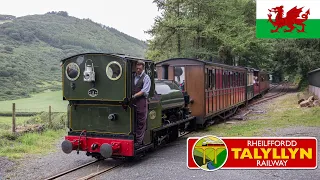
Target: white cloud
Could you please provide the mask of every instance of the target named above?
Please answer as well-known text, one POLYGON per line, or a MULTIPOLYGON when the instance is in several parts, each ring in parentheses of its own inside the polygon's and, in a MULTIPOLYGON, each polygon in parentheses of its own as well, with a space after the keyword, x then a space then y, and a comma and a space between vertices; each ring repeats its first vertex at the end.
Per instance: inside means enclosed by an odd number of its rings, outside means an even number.
POLYGON ((82 19, 83 18, 89 18, 94 21, 116 29, 129 35, 142 40, 150 39, 150 36, 143 32, 151 28, 154 22, 154 18, 161 13, 158 10, 156 4, 152 3, 152 0, 89 0, 85 1, 75 0, 27 0, 28 1, 20 0, 11 0, 0 3, 0 14, 6 14, 13 15, 18 17, 27 15, 42 14, 52 11, 67 11, 69 15, 82 19))

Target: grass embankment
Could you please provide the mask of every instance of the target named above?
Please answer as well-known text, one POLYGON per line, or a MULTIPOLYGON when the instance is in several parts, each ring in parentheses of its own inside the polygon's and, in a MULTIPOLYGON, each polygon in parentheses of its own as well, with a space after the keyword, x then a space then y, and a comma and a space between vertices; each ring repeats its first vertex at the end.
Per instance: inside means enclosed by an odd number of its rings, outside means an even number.
POLYGON ((41 154, 49 152, 54 149, 58 139, 59 139, 66 134, 65 126, 66 118, 67 102, 62 100, 62 91, 56 91, 54 92, 47 92, 33 95, 31 98, 27 98, 10 101, 0 101, 0 125, 0 156, 8 157, 11 159, 15 159, 23 157, 28 154, 41 154), (20 134, 12 135, 12 103, 16 103, 16 126, 20 129, 26 128, 30 125, 43 125, 44 131, 38 132, 20 134), (49 104, 52 108, 52 123, 49 127, 49 120, 48 116, 49 104), (36 112, 36 115, 31 116, 27 113, 36 112), (29 118, 24 116, 28 114, 29 118))
POLYGON ((48 118, 48 113, 41 113, 37 115, 32 117, 23 117, 17 118, 17 125, 23 126, 28 125, 34 125, 36 124, 43 125, 44 130, 40 132, 36 132, 20 134, 13 135, 12 130, 11 132, 12 127, 10 119, 7 117, 0 117, 0 156, 4 156, 11 159, 15 159, 23 157, 28 154, 44 154, 55 150, 55 146, 59 138, 66 134, 65 124, 66 120, 66 113, 53 113, 51 117, 52 117, 52 123, 53 124, 49 125, 48 118))
POLYGON ((306 108, 299 108, 299 105, 297 103, 299 99, 303 97, 307 97, 306 93, 293 93, 274 99, 272 104, 266 105, 266 114, 251 114, 247 115, 251 119, 244 121, 239 121, 234 124, 227 124, 223 123, 212 126, 203 132, 202 133, 228 137, 233 136, 251 137, 252 136, 273 135, 272 133, 282 128, 289 127, 320 127, 320 107, 306 108))

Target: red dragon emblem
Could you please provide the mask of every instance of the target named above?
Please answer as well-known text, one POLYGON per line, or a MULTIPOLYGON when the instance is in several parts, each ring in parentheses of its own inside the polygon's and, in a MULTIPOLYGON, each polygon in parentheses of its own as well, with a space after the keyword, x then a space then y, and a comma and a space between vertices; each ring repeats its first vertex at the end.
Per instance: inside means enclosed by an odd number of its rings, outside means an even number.
POLYGON ((292 32, 295 28, 294 24, 302 26, 302 29, 300 30, 296 30, 299 32, 305 32, 304 27, 305 29, 305 25, 304 22, 308 19, 308 15, 310 15, 310 9, 303 14, 302 14, 301 18, 299 18, 300 14, 302 11, 303 7, 298 9, 297 10, 297 5, 286 13, 286 17, 284 17, 284 13, 283 6, 279 6, 271 9, 272 10, 268 9, 270 13, 271 12, 272 12, 276 14, 275 21, 274 21, 271 19, 272 15, 271 13, 268 14, 269 19, 267 20, 272 23, 272 25, 276 27, 276 29, 275 30, 271 30, 272 33, 277 32, 279 28, 286 26, 290 28, 289 30, 284 30, 284 32, 292 32))

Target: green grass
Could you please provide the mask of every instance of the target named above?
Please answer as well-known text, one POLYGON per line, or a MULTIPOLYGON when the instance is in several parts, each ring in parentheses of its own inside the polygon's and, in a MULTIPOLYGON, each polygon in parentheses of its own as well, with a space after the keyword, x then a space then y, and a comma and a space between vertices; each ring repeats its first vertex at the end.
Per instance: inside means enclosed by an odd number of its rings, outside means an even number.
POLYGON ((48 113, 44 112, 31 117, 16 117, 16 123, 17 127, 21 125, 22 129, 24 125, 44 125, 45 130, 40 133, 36 132, 32 133, 18 133, 14 135, 12 132, 12 117, 0 117, 0 156, 4 156, 12 159, 16 159, 21 158, 28 154, 43 154, 49 152, 54 149, 58 139, 67 134, 65 129, 66 125, 66 113, 52 113, 52 122, 50 127, 48 119, 48 113))
POLYGON ((12 112, 12 104, 15 103, 16 105, 17 112, 41 112, 43 111, 48 112, 49 110, 49 105, 51 105, 52 111, 53 112, 66 112, 67 108, 67 101, 63 101, 62 98, 62 91, 55 91, 51 92, 46 92, 32 95, 32 97, 30 98, 26 98, 14 100, 4 101, 0 101, 0 111, 3 112, 12 112))
MULTIPOLYGON (((7 130, 12 129, 12 117, 6 117, 0 116, 0 130, 7 130)), ((26 120, 30 119, 30 117, 16 117, 16 125, 23 125, 26 120)))
POLYGON ((4 156, 7 157, 12 160, 21 158, 28 154, 39 154, 43 155, 46 153, 54 151, 56 149, 55 146, 57 142, 57 139, 61 138, 62 136, 66 134, 66 130, 48 130, 44 132, 40 134, 41 133, 28 133, 18 137, 16 139, 9 133, 3 134, 1 139, 0 140, 0 156, 4 156))
POLYGON ((297 103, 298 99, 298 94, 294 93, 295 94, 289 94, 283 97, 278 98, 273 104, 267 107, 267 114, 250 114, 246 116, 250 117, 250 115, 254 119, 244 121, 240 121, 234 124, 225 124, 223 123, 212 126, 206 130, 199 133, 214 134, 220 136, 230 137, 231 136, 260 136, 267 133, 273 132, 281 128, 290 127, 297 127, 301 126, 308 127, 320 127, 320 107, 306 108, 299 108, 297 103), (255 118, 256 116, 260 116, 260 118, 255 118))
MULTIPOLYGON (((28 154, 43 154, 55 149, 55 145, 62 136, 66 134, 65 126, 66 118, 66 110, 67 102, 62 100, 62 91, 56 91, 50 92, 36 94, 29 98, 6 101, 0 101, 0 111, 7 115, 6 112, 11 113, 12 109, 12 103, 16 103, 16 112, 43 112, 31 117, 16 116, 16 126, 21 127, 25 125, 44 125, 45 129, 42 133, 25 133, 23 134, 19 133, 15 135, 12 134, 12 117, 8 116, 0 116, 0 156, 4 156, 13 159, 21 158, 28 154), (49 127, 48 108, 50 104, 52 108, 52 123, 49 127)), ((56 85, 56 82, 52 83, 56 85)), ((43 84, 46 86, 49 84, 43 84)))
POLYGON ((46 88, 54 86, 61 86, 62 83, 57 81, 45 82, 47 81, 43 81, 36 85, 37 87, 46 88))

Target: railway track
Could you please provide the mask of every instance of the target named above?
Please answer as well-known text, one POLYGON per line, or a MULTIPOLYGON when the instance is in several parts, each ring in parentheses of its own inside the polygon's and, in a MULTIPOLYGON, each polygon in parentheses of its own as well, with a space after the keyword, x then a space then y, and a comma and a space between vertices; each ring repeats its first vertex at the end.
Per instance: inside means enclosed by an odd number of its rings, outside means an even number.
MULTIPOLYGON (((65 171, 58 174, 57 174, 45 179, 46 180, 63 179, 70 179, 68 176, 69 176, 73 173, 80 170, 84 170, 85 167, 94 166, 96 163, 97 165, 99 167, 101 166, 97 164, 99 162, 103 162, 103 160, 97 160, 79 166, 65 171)), ((79 175, 71 179, 83 179, 84 180, 91 179, 103 173, 107 172, 120 166, 124 164, 124 162, 119 162, 114 165, 109 166, 104 168, 101 168, 103 169, 93 173, 91 173, 88 175, 83 176, 79 175), (81 177, 78 177, 79 176, 81 177)), ((90 168, 94 168, 96 167, 92 167, 90 168)))
POLYGON ((71 173, 78 170, 93 164, 98 162, 101 160, 95 160, 97 161, 90 162, 85 164, 71 169, 58 174, 57 174, 45 179, 46 180, 51 180, 59 178, 63 176, 71 173))
POLYGON ((246 107, 245 107, 240 111, 244 111, 246 113, 236 115, 232 117, 232 119, 237 120, 243 120, 245 116, 249 114, 253 111, 255 111, 251 108, 254 106, 265 102, 278 97, 282 96, 286 94, 289 88, 288 89, 289 85, 286 83, 282 83, 272 87, 266 95, 259 99, 260 100, 250 102, 246 107), (280 90, 276 90, 280 88, 280 90))
POLYGON ((266 98, 274 95, 273 91, 278 88, 282 85, 284 84, 278 84, 269 89, 268 93, 263 96, 262 98, 266 98))
MULTIPOLYGON (((257 101, 253 102, 248 105, 248 107, 252 107, 253 106, 267 101, 278 97, 282 96, 286 94, 288 90, 288 85, 289 84, 285 83, 284 84, 283 83, 280 91, 273 94, 270 93, 269 95, 267 94, 263 97, 257 101)), ((280 86, 278 86, 273 89, 276 89, 278 87, 280 86)))
POLYGON ((77 178, 80 180, 88 180, 93 178, 103 173, 105 173, 114 169, 126 163, 123 162, 121 163, 111 167, 105 168, 97 172, 93 173, 90 174, 81 178, 77 178))

